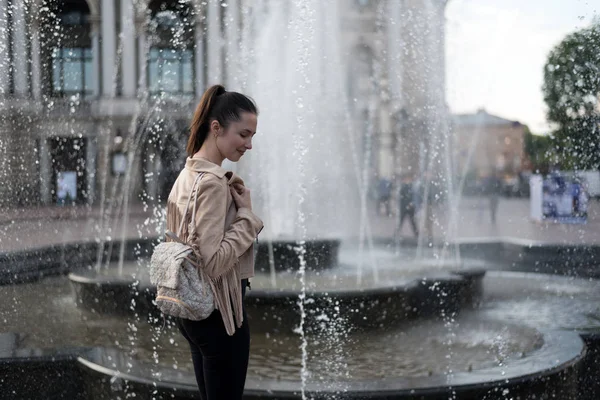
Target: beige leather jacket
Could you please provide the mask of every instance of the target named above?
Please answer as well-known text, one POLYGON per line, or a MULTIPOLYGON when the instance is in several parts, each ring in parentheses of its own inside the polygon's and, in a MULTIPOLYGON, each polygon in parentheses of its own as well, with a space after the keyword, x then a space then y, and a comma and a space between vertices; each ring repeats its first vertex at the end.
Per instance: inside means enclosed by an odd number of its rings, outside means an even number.
POLYGON ((167 229, 176 233, 189 196, 194 182, 199 173, 204 173, 197 186, 197 199, 194 226, 191 226, 192 204, 180 238, 191 244, 202 259, 202 269, 212 281, 216 305, 221 312, 227 331, 231 335, 236 331, 233 322, 234 316, 237 327, 241 326, 242 314, 240 280, 254 276, 254 242, 263 227, 263 223, 250 209, 244 208, 237 209, 229 188, 234 183, 243 184, 243 180, 233 173, 203 158, 187 158, 185 167, 180 173, 169 195, 167 206, 167 229))

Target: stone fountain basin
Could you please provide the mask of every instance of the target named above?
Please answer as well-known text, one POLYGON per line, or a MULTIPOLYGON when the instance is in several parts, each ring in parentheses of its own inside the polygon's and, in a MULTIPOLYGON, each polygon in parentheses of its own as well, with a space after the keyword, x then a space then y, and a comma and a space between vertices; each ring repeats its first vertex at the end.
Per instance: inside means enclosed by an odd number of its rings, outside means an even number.
MULTIPOLYGON (((308 398, 319 399, 442 399, 455 394, 458 399, 484 398, 489 399, 505 399, 508 394, 515 398, 534 398, 545 395, 561 399, 575 398, 576 393, 577 369, 584 359, 585 347, 581 338, 574 332, 555 331, 543 333, 544 343, 540 349, 522 359, 512 361, 500 367, 491 367, 469 372, 456 372, 451 375, 439 375, 424 377, 385 377, 367 380, 310 382, 305 388, 308 398)), ((196 398, 197 390, 193 374, 137 361, 114 349, 97 349, 78 357, 79 366, 85 369, 85 381, 99 389, 98 394, 106 396, 134 392, 138 395, 158 395, 165 398, 186 399, 196 398)), ((299 380, 248 379, 244 399, 300 399, 299 380)))
MULTIPOLYGON (((576 332, 554 331, 543 333, 544 345, 526 358, 509 362, 500 367, 492 367, 466 372, 455 372, 451 375, 437 375, 426 377, 386 377, 366 380, 310 382, 304 388, 309 399, 408 399, 434 400, 452 397, 459 399, 506 399, 509 394, 513 398, 547 398, 568 399, 577 398, 577 372, 585 363, 586 346, 576 332)), ((101 399, 125 398, 133 394, 138 398, 173 399, 197 399, 197 389, 193 373, 137 360, 121 350, 106 348, 65 349, 61 351, 41 350, 17 351, 7 354, 5 347, 0 354, 0 366, 6 390, 16 389, 18 393, 24 393, 24 388, 50 387, 57 396, 83 400, 88 398, 101 399), (57 379, 66 384, 56 385, 57 379)), ((281 379, 259 379, 248 377, 244 399, 300 399, 300 382, 281 379)), ((37 399, 34 388, 29 399, 37 399)))
MULTIPOLYGON (((448 270, 437 268, 422 269, 416 274, 408 273, 399 266, 394 270, 383 270, 379 281, 365 278, 361 283, 357 283, 357 278, 352 269, 342 266, 326 272, 312 271, 307 273, 307 280, 305 308, 308 317, 306 321, 308 329, 319 322, 317 316, 338 314, 343 315, 347 323, 358 329, 376 329, 421 317, 438 316, 444 313, 455 313, 464 308, 471 308, 478 303, 481 293, 481 281, 485 274, 484 270, 475 268, 456 270, 448 270)), ((80 271, 69 274, 78 305, 91 312, 110 315, 125 315, 132 314, 160 316, 153 302, 156 294, 156 288, 150 284, 146 262, 125 264, 120 275, 115 266, 98 273, 94 271, 80 271)), ((252 281, 252 289, 247 292, 245 303, 250 322, 265 332, 291 332, 298 323, 299 308, 298 301, 300 289, 297 284, 299 278, 291 273, 278 273, 276 287, 270 287, 271 275, 259 273, 252 281)))
MULTIPOLYGON (((260 273, 268 273, 273 269, 278 272, 285 271, 296 271, 300 269, 299 246, 297 240, 286 240, 280 238, 271 242, 264 240, 260 240, 256 248, 255 267, 256 271, 260 273)), ((319 271, 325 269, 336 267, 338 264, 338 254, 341 242, 337 239, 325 239, 306 240, 304 247, 306 251, 304 257, 305 267, 311 271, 319 271)))

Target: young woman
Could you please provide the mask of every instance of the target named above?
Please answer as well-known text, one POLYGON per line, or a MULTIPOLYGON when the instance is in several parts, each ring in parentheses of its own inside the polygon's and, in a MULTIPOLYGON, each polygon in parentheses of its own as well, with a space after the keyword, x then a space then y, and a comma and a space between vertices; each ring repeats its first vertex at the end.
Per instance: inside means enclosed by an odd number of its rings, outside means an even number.
POLYGON ((226 159, 236 162, 252 147, 252 141, 257 125, 257 109, 253 101, 243 94, 227 91, 220 84, 209 88, 202 97, 193 117, 187 148, 188 158, 169 195, 167 207, 167 229, 177 231, 195 180, 199 174, 203 174, 196 185, 197 197, 195 224, 191 226, 191 212, 187 214, 188 223, 184 225, 181 239, 186 240, 202 259, 202 270, 211 281, 214 291, 216 309, 206 320, 196 321, 178 318, 177 326, 189 343, 200 395, 203 400, 242 400, 249 357, 250 336, 243 300, 248 279, 254 275, 253 243, 263 226, 262 222, 252 211, 250 191, 239 177, 221 167, 222 162, 226 159))

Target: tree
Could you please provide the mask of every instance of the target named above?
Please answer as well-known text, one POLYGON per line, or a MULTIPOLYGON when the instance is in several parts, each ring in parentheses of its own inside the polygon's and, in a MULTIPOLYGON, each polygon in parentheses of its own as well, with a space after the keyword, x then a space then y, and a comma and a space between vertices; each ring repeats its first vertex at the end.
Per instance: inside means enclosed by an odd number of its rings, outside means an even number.
POLYGON ((544 99, 548 107, 547 119, 556 126, 553 134, 553 145, 563 167, 578 169, 598 169, 600 165, 600 21, 596 21, 590 26, 569 35, 551 51, 544 69, 544 82, 543 89, 544 99))
POLYGON ((531 164, 533 171, 539 171, 543 173, 547 173, 554 157, 553 138, 549 136, 534 135, 526 125, 525 129, 524 140, 524 150, 531 164))

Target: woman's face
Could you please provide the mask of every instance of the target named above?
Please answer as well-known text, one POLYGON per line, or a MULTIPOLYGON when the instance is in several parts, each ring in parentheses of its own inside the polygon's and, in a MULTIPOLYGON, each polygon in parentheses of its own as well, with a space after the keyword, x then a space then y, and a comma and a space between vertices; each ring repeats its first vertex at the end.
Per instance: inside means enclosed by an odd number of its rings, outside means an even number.
POLYGON ((252 149, 252 140, 257 128, 257 117, 254 113, 244 112, 240 116, 240 121, 232 121, 229 125, 217 138, 217 146, 223 156, 233 162, 239 161, 246 151, 252 149))

